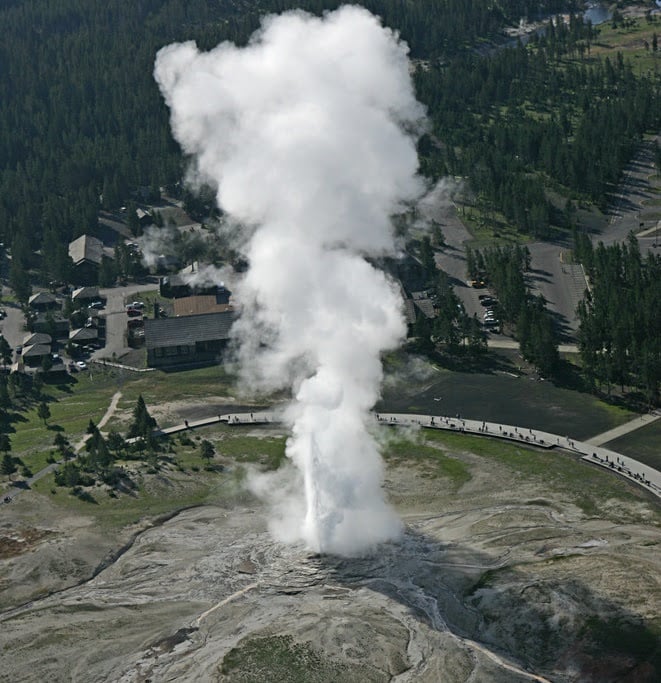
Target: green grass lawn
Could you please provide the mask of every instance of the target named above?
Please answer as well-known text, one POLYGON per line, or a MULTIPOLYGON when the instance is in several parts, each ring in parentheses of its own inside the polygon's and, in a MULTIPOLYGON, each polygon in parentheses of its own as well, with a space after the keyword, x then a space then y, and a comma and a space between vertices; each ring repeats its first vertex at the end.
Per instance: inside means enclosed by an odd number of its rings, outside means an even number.
MULTIPOLYGON (((219 458, 228 458, 239 463, 257 463, 268 469, 277 469, 285 458, 286 437, 266 434, 262 437, 247 435, 244 427, 233 427, 223 424, 215 424, 188 432, 183 432, 171 438, 176 450, 178 459, 183 458, 182 462, 192 465, 203 463, 198 453, 202 440, 209 440, 213 445, 219 458)), ((251 427, 251 432, 256 428, 251 427)))
MULTIPOLYGON (((113 529, 147 518, 153 518, 182 508, 214 502, 236 500, 238 496, 248 495, 243 488, 244 464, 254 465, 262 469, 276 469, 284 460, 286 437, 266 432, 261 436, 244 428, 215 425, 171 437, 164 445, 156 465, 132 460, 116 463, 129 469, 135 488, 133 492, 112 494, 106 486, 98 485, 90 488, 91 502, 80 500, 66 488, 55 486, 53 474, 34 484, 34 490, 69 512, 93 516, 104 528, 113 529), (200 444, 207 439, 213 444, 216 454, 208 464, 200 455, 200 444)), ((448 479, 455 492, 471 479, 473 465, 469 465, 463 457, 465 451, 497 462, 511 470, 511 491, 515 491, 518 481, 533 480, 544 486, 552 497, 574 503, 587 515, 611 518, 616 515, 611 506, 613 500, 629 501, 642 495, 634 485, 559 451, 544 451, 494 439, 425 429, 412 440, 399 436, 386 442, 384 457, 390 465, 411 465, 421 468, 424 477, 448 479)), ((45 464, 45 451, 35 452, 34 457, 45 464)), ((655 435, 649 434, 650 443, 655 435)))
POLYGON ((656 469, 661 471, 661 419, 607 443, 606 447, 624 455, 631 457, 656 469))
POLYGON ((413 464, 424 464, 426 476, 446 478, 450 480, 455 491, 459 489, 462 485, 471 479, 470 469, 460 460, 451 456, 436 446, 433 440, 426 443, 426 433, 416 441, 401 439, 388 442, 383 453, 384 457, 388 463, 399 464, 407 461, 413 464))
POLYGON ((494 460, 512 469, 511 489, 515 491, 517 480, 536 479, 548 489, 550 494, 559 500, 568 496, 588 516, 600 516, 622 522, 620 511, 614 512, 609 504, 611 500, 630 500, 645 495, 635 485, 600 468, 594 467, 564 452, 555 450, 547 451, 524 447, 495 439, 455 433, 429 430, 425 435, 425 441, 435 443, 452 453, 468 451, 482 457, 494 460))
POLYGON ((228 492, 236 489, 236 484, 232 476, 221 480, 221 475, 203 472, 167 478, 169 484, 161 483, 153 476, 147 485, 138 483, 138 487, 134 494, 119 494, 116 498, 110 497, 104 486, 91 487, 90 492, 94 502, 87 502, 72 494, 68 488, 55 486, 52 474, 34 484, 33 490, 49 497, 52 503, 71 513, 94 517, 97 524, 104 529, 114 529, 138 522, 143 519, 156 517, 185 508, 203 504, 222 497, 223 488, 228 492))
POLYGON ((417 393, 414 387, 400 383, 385 389, 382 400, 377 404, 377 411, 454 416, 458 413, 465 418, 486 420, 528 428, 536 428, 581 440, 606 431, 635 417, 631 411, 604 402, 592 395, 556 386, 550 381, 533 381, 528 376, 514 377, 498 370, 491 372, 457 372, 438 369, 432 380, 417 393))
POLYGON ((637 74, 646 74, 661 69, 661 52, 654 53, 651 48, 653 35, 656 31, 658 36, 661 32, 661 26, 658 21, 654 23, 648 22, 643 18, 636 18, 629 27, 619 26, 614 29, 609 21, 598 26, 598 36, 591 46, 590 56, 586 61, 590 62, 608 56, 613 60, 618 52, 622 52, 626 59, 630 60, 632 67, 637 74), (649 49, 644 46, 646 41, 649 49))
POLYGON ((157 370, 147 373, 131 373, 127 371, 116 372, 122 385, 123 400, 130 403, 137 401, 138 395, 142 394, 147 405, 160 403, 166 401, 175 401, 217 395, 233 395, 235 391, 234 387, 235 377, 227 372, 223 366, 218 365, 182 371, 168 372, 157 370))
POLYGON ((285 437, 268 435, 261 437, 248 435, 242 428, 232 428, 225 425, 217 425, 190 432, 185 432, 164 441, 155 464, 134 460, 117 460, 116 464, 128 470, 136 487, 133 492, 112 495, 107 486, 99 485, 87 489, 93 498, 92 503, 73 496, 67 487, 56 487, 52 473, 33 485, 34 490, 51 498, 52 502, 75 513, 91 515, 107 528, 114 528, 190 506, 230 499, 237 495, 246 495, 241 484, 244 474, 243 464, 249 463, 263 469, 275 469, 284 461, 285 437), (216 454, 208 463, 200 456, 200 443, 208 439, 214 446, 216 454))
POLYGON ((74 444, 83 436, 90 419, 97 423, 106 411, 117 388, 116 384, 102 372, 90 375, 81 373, 77 375, 73 383, 64 385, 44 385, 42 392, 52 414, 45 424, 37 415, 37 402, 26 412, 17 413, 12 423, 14 432, 10 434, 13 454, 22 458, 35 471, 35 467, 44 460, 58 430, 74 444))

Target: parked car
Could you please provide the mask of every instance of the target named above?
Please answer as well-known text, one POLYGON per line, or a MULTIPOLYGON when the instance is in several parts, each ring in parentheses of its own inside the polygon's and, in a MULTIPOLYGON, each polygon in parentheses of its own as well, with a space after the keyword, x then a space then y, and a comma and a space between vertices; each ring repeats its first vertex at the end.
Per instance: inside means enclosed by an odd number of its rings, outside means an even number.
POLYGON ((103 309, 105 306, 104 302, 100 300, 96 300, 91 302, 88 306, 88 308, 95 309, 103 309))
POLYGON ((145 303, 141 301, 134 301, 128 306, 138 309, 144 309, 145 305, 145 303))
POLYGON ((134 308, 130 307, 132 308, 127 308, 126 312, 129 317, 133 317, 142 316, 142 311, 138 309, 134 308))
POLYGON ((3 308, 1 309, 0 310, 0 320, 1 320, 7 317, 7 314, 5 309, 3 308))
POLYGON ((88 367, 86 362, 81 360, 75 362, 75 367, 80 370, 84 370, 88 367))

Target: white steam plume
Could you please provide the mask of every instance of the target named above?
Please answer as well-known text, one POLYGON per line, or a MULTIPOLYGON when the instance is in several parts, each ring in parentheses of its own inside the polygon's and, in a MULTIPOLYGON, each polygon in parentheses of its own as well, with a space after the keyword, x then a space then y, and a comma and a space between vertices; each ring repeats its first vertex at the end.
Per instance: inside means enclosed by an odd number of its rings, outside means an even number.
POLYGON ((149 226, 144 230, 143 234, 135 239, 141 251, 143 264, 149 268, 153 267, 157 265, 161 257, 166 256, 172 256, 176 254, 176 250, 174 246, 176 242, 177 230, 172 227, 159 228, 154 226, 149 226))
POLYGON ((224 42, 209 53, 200 53, 192 42, 167 46, 158 53, 154 75, 171 110, 172 131, 185 151, 195 157, 195 174, 216 186, 219 206, 239 223, 251 226, 244 248, 250 267, 235 293, 244 310, 235 330, 242 342, 240 354, 244 377, 260 390, 292 386, 295 397, 287 413, 293 427, 286 453, 301 473, 305 501, 300 515, 296 505, 281 507, 291 517, 274 521, 283 538, 303 540, 311 550, 354 555, 398 535, 401 524, 384 499, 382 463, 369 429, 373 423, 369 411, 377 399, 382 378, 381 353, 398 345, 406 332, 400 297, 393 283, 364 259, 369 255, 393 254, 395 245, 390 216, 425 192, 418 175, 415 142, 424 121, 424 110, 414 97, 405 45, 365 9, 347 6, 319 18, 297 11, 267 18, 245 49, 224 42))

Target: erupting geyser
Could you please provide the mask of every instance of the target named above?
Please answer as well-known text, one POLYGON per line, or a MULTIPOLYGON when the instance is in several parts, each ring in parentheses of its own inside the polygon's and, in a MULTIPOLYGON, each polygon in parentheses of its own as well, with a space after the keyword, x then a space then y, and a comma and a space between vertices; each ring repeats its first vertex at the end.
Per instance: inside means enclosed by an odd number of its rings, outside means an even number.
POLYGON ((216 186, 218 205, 246 229, 244 249, 250 268, 236 291, 244 309, 235 329, 241 343, 239 352, 244 378, 263 390, 292 386, 295 397, 287 413, 293 427, 286 453, 300 472, 304 500, 279 506, 280 514, 274 525, 282 538, 303 540, 311 550, 352 555, 398 535, 401 526, 382 493, 382 463, 370 431, 370 410, 377 400, 382 376, 380 353, 399 344, 405 332, 400 296, 392 282, 365 259, 396 251, 390 217, 425 190, 418 176, 415 142, 425 115, 410 81, 406 44, 363 8, 347 6, 318 18, 299 11, 267 17, 245 48, 225 43, 204 54, 191 42, 167 46, 158 53, 154 75, 170 108, 174 136, 194 161, 194 175, 216 186))

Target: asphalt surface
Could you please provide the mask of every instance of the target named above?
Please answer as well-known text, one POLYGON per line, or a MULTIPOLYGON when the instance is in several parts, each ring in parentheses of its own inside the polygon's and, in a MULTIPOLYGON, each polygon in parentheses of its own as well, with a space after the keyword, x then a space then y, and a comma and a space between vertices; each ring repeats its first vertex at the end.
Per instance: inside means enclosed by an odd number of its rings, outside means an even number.
POLYGON ((576 309, 588 286, 582 266, 568 263, 567 249, 555 243, 536 242, 528 245, 531 255, 531 268, 527 277, 528 284, 535 295, 541 294, 546 300, 548 309, 555 318, 562 342, 575 341, 578 328, 578 320, 576 314, 576 309))
MULTIPOLYGON (((593 236, 593 243, 602 242, 607 245, 626 240, 630 232, 642 232, 638 239, 642 253, 651 252, 661 255, 661 226, 656 218, 658 208, 647 208, 644 203, 656 197, 655 191, 661 184, 656 176, 653 147, 654 139, 643 142, 635 157, 625 170, 622 181, 613 199, 609 221, 602 232, 593 236)), ((578 325, 576 309, 589 285, 581 265, 569 263, 569 244, 558 242, 534 242, 528 245, 531 255, 531 269, 527 277, 532 293, 543 295, 547 302, 547 306, 555 318, 565 350, 576 350, 575 344, 578 325)), ((429 216, 441 224, 447 247, 436 252, 436 265, 447 274, 468 315, 476 314, 481 321, 484 310, 477 297, 486 290, 472 289, 467 282, 465 245, 473 238, 459 218, 454 204, 448 203, 428 210, 429 216)), ((489 346, 507 348, 509 339, 489 332, 489 346)), ((661 133, 654 138, 661 144, 661 133)))
POLYGON ((104 347, 96 351, 91 357, 96 360, 103 359, 120 358, 131 350, 127 343, 127 328, 128 316, 125 309, 126 302, 132 301, 140 294, 144 292, 156 291, 158 287, 156 277, 152 280, 143 284, 133 284, 121 287, 101 289, 99 294, 106 299, 105 308, 102 312, 106 319, 106 343, 104 347))
MULTIPOLYGON (((614 196, 609 223, 603 232, 595 237, 594 242, 602 241, 606 245, 626 240, 630 232, 646 231, 656 226, 657 221, 651 215, 655 212, 645 206, 645 202, 659 196, 654 194, 653 188, 661 186, 661 181, 655 177, 656 171, 654 159, 654 140, 661 145, 661 133, 653 139, 644 141, 633 159, 625 169, 622 180, 614 196)), ((661 254, 661 241, 656 241, 656 234, 638 238, 642 251, 650 250, 657 254, 661 254)))
MULTIPOLYGON (((18 305, 10 303, 1 303, 0 307, 6 311, 7 316, 4 320, 0 321, 0 330, 12 349, 15 349, 18 345, 22 345, 22 342, 27 333, 25 329, 25 318, 22 311, 18 305)), ((11 292, 8 287, 3 287, 3 294, 8 296, 11 292)), ((13 358, 16 359, 16 353, 13 358)))
MULTIPOLYGON (((566 264, 563 255, 567 249, 557 244, 537 242, 529 245, 531 256, 531 270, 528 276, 528 283, 534 293, 541 293, 547 301, 549 308, 556 318, 565 351, 577 351, 574 344, 578 323, 576 316, 576 307, 587 285, 581 267, 566 264)), ((437 267, 447 273, 455 291, 469 316, 476 315, 482 321, 485 310, 478 297, 488 290, 472 288, 468 283, 466 269, 465 244, 473 238, 459 218, 455 206, 446 206, 436 212, 434 218, 441 223, 447 247, 435 253, 437 267)), ((494 348, 518 348, 518 344, 506 336, 488 332, 488 345, 494 348)))

